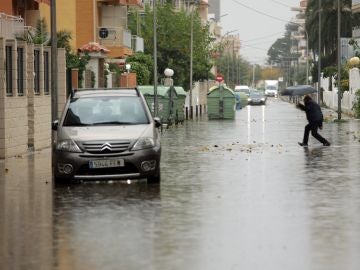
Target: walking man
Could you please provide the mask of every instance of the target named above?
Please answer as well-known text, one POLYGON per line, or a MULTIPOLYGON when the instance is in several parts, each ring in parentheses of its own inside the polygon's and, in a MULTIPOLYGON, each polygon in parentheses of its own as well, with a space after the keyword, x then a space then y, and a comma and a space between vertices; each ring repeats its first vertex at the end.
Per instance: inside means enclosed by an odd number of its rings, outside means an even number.
POLYGON ((308 143, 309 136, 310 130, 312 135, 312 136, 322 143, 325 146, 330 146, 330 143, 318 133, 318 128, 322 129, 323 123, 323 115, 320 106, 315 102, 314 102, 310 96, 306 95, 304 98, 304 105, 300 103, 297 104, 296 107, 304 111, 305 111, 307 119, 309 123, 305 126, 303 141, 298 143, 301 146, 307 147, 308 143))

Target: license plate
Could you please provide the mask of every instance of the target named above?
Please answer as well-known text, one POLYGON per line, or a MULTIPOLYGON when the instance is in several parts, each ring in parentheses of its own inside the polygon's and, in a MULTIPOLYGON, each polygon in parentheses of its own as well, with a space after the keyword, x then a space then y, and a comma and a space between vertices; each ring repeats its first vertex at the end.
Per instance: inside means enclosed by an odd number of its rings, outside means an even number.
POLYGON ((122 159, 106 159, 102 160, 97 160, 89 161, 89 166, 91 169, 104 168, 122 167, 124 166, 124 160, 122 159))

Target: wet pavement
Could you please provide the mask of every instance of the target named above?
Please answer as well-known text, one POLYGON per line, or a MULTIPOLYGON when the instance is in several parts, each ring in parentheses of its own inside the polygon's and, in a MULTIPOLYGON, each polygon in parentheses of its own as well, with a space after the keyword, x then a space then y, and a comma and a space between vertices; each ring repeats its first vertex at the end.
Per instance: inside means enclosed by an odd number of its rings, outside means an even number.
POLYGON ((353 120, 342 123, 326 123, 321 134, 332 142, 332 147, 323 147, 311 137, 307 150, 298 146, 296 142, 301 141, 306 120, 303 112, 296 110, 292 104, 270 99, 266 106, 251 106, 237 112, 237 120, 213 121, 202 119, 187 122, 182 126, 165 129, 162 136, 163 155, 162 160, 162 185, 147 185, 145 181, 98 183, 90 183, 52 188, 49 150, 0 162, 0 269, 124 269, 128 270, 149 269, 163 270, 176 269, 236 269, 347 270, 360 269, 360 122, 353 120))

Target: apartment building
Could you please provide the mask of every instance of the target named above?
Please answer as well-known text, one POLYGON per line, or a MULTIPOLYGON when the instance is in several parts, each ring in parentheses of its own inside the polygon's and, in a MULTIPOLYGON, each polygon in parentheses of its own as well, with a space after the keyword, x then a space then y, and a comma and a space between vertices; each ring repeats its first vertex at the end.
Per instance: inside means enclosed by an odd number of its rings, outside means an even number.
MULTIPOLYGON (((51 65, 51 48, 41 45, 29 44, 17 39, 16 36, 30 30, 34 25, 34 18, 44 15, 49 8, 48 3, 44 1, 21 0, 17 1, 9 0, 2 0, 0 7, 0 125, 0 158, 4 158, 23 154, 27 152, 30 148, 36 150, 51 146, 51 93, 50 89, 51 81, 50 69, 51 65), (32 24, 27 26, 26 22, 32 24)), ((65 54, 64 50, 59 50, 59 55, 57 63, 59 71, 58 78, 59 94, 58 98, 59 102, 58 108, 62 108, 65 101, 65 83, 66 79, 65 68, 65 54)))
POLYGON ((291 34, 291 38, 294 42, 292 43, 291 50, 291 54, 294 55, 298 54, 299 58, 295 61, 301 64, 305 64, 307 60, 307 53, 308 55, 307 48, 307 39, 305 27, 305 14, 308 0, 303 0, 299 2, 299 6, 295 7, 292 7, 291 10, 297 13, 293 19, 291 21, 293 24, 298 26, 297 30, 292 32, 291 34))
POLYGON ((209 14, 214 14, 214 18, 217 22, 218 21, 220 20, 221 12, 221 7, 220 0, 209 0, 208 3, 209 5, 208 10, 209 14))
POLYGON ((133 34, 128 30, 127 17, 129 7, 136 7, 140 8, 144 5, 141 0, 57 0, 57 29, 66 30, 72 32, 72 39, 71 44, 74 49, 78 49, 90 42, 95 42, 105 47, 109 50, 107 57, 112 58, 125 58, 137 51, 144 51, 144 43, 142 38, 133 34))
MULTIPOLYGON (((206 24, 208 19, 208 9, 209 3, 208 5, 208 0, 172 0, 172 3, 175 9, 179 10, 183 10, 190 11, 195 9, 193 8, 197 8, 200 17, 203 24, 206 24)), ((149 5, 151 8, 153 5, 153 0, 143 0, 144 5, 149 5)), ((159 4, 163 4, 167 1, 159 1, 159 4)))

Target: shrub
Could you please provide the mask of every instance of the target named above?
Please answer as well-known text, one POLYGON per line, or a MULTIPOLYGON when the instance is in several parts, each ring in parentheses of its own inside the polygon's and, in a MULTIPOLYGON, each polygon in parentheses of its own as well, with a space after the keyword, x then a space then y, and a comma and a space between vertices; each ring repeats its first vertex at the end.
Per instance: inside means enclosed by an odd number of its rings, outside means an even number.
POLYGON ((356 95, 354 107, 355 113, 356 118, 360 118, 360 90, 359 88, 356 92, 355 97, 356 95))

